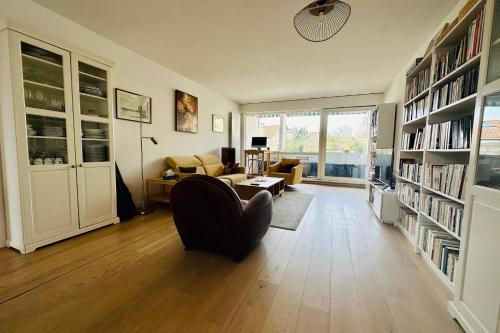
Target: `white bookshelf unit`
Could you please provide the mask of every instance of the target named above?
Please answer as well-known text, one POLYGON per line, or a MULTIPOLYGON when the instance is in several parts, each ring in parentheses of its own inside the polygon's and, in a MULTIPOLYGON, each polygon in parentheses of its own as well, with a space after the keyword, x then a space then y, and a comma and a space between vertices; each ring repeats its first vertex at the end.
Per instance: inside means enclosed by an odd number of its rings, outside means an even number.
POLYGON ((370 156, 368 182, 368 201, 378 219, 384 223, 393 224, 398 219, 398 210, 397 199, 395 191, 380 183, 374 180, 373 176, 375 171, 375 160, 377 157, 377 149, 391 150, 393 153, 394 141, 394 132, 397 104, 382 104, 371 114, 370 145, 370 156))
POLYGON ((433 46, 418 64, 408 72, 401 137, 408 140, 401 147, 397 186, 400 209, 399 220, 396 225, 414 249, 453 295, 454 299, 449 303, 449 312, 462 326, 466 332, 497 332, 500 327, 500 269, 498 263, 500 252, 500 178, 497 174, 500 162, 500 42, 500 0, 469 0, 462 9, 458 16, 436 40, 433 46), (421 146, 413 142, 423 140, 421 146), (416 135, 421 128, 424 132, 416 135))
MULTIPOLYGON (((461 42, 467 34, 474 20, 478 18, 484 23, 484 17, 481 13, 484 6, 484 1, 477 1, 450 32, 435 44, 423 58, 407 75, 402 132, 402 138, 412 134, 400 151, 400 161, 397 185, 397 190, 401 208, 399 221, 397 226, 409 241, 416 252, 421 254, 426 262, 453 294, 455 290, 454 283, 458 259, 450 266, 449 258, 443 259, 441 251, 438 259, 434 247, 436 242, 447 245, 450 252, 456 252, 458 258, 461 239, 458 232, 450 230, 445 224, 443 214, 431 217, 427 208, 432 207, 434 212, 439 204, 450 205, 454 212, 459 211, 462 217, 460 223, 463 227, 464 205, 466 201, 449 193, 447 183, 453 181, 463 193, 467 190, 459 173, 448 172, 448 178, 436 176, 437 170, 449 165, 469 165, 473 118, 477 96, 479 68, 481 64, 481 52, 480 43, 468 40, 461 42), (420 165, 419 174, 403 175, 402 163, 420 165), (414 225, 410 228, 401 224, 402 217, 406 214, 412 215, 414 225), (430 142, 439 142, 441 146, 433 147, 430 142), (440 186, 446 186, 446 192, 440 190, 440 186), (450 86, 453 82, 457 83, 458 88, 450 86), (423 202, 432 202, 426 207, 423 202), (466 123, 463 117, 470 117, 466 123), (455 120, 455 126, 451 123, 444 125, 455 120), (467 136, 467 140, 463 140, 463 136, 467 136)), ((450 214, 450 219, 458 223, 456 216, 450 214)), ((480 41, 481 34, 476 34, 475 40, 480 41)))

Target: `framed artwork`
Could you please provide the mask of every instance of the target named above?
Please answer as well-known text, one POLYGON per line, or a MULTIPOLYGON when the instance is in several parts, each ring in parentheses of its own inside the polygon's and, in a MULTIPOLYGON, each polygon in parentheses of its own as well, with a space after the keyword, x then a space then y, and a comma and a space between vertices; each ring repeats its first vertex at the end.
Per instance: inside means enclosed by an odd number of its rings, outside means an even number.
POLYGON ((198 98, 178 90, 175 90, 175 121, 176 131, 191 133, 197 133, 198 129, 198 98))
POLYGON ((219 133, 223 133, 224 127, 224 118, 221 116, 214 114, 212 114, 212 131, 215 132, 219 133))
POLYGON ((119 119, 132 121, 139 122, 141 121, 141 113, 142 115, 142 122, 152 124, 152 116, 151 112, 152 106, 152 101, 150 97, 144 96, 120 89, 116 88, 115 91, 116 118, 119 119))

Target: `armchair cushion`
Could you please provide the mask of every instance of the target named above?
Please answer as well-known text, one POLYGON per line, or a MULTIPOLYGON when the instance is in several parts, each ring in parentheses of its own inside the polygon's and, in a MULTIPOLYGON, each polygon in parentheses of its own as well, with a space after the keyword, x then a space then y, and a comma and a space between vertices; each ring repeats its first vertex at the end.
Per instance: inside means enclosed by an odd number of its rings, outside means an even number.
POLYGON ((291 173, 292 169, 295 165, 293 164, 280 164, 279 168, 279 172, 282 173, 291 173))

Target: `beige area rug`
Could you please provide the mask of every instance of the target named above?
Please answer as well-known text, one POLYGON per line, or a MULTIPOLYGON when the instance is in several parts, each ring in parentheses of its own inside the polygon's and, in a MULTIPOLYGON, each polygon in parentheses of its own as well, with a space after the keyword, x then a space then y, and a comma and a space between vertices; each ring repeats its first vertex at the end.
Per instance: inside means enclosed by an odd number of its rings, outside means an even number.
POLYGON ((305 193, 298 191, 290 191, 288 192, 284 192, 281 197, 276 198, 273 203, 273 215, 271 223, 271 227, 280 228, 290 230, 296 230, 300 224, 306 212, 314 197, 314 195, 305 193))

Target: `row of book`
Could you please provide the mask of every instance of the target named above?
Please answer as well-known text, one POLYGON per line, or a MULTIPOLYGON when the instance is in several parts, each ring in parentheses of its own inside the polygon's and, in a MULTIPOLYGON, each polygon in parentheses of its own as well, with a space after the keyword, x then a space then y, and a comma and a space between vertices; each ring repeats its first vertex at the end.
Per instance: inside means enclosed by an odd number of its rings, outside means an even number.
POLYGON ((418 246, 428 255, 431 260, 448 278, 452 283, 454 280, 454 276, 459 258, 459 253, 460 243, 444 231, 437 226, 431 225, 421 224, 419 230, 418 246))
POLYGON ((418 186, 408 183, 396 182, 396 191, 401 202, 418 211, 419 210, 420 194, 420 189, 418 186))
POLYGON ((459 119, 438 124, 430 125, 429 143, 428 146, 429 149, 467 149, 471 147, 471 143, 473 126, 473 115, 469 115, 459 119))
POLYGON ((481 52, 484 21, 484 8, 477 13, 476 17, 469 26, 465 35, 461 40, 459 44, 454 46, 450 49, 438 55, 436 60, 434 72, 434 82, 437 82, 456 69, 481 52))
POLYGON ((429 88, 430 84, 430 67, 421 71, 406 84, 405 100, 408 101, 414 98, 420 94, 424 91, 429 88))
POLYGON ((443 107, 458 101, 477 92, 478 76, 479 68, 473 68, 465 73, 465 74, 446 84, 436 89, 433 94, 432 107, 432 111, 435 111, 443 107))
POLYGON ((422 171, 423 168, 422 164, 417 162, 413 159, 401 159, 400 162, 400 176, 404 178, 412 181, 420 184, 422 171))
POLYGON ((405 107, 404 113, 403 118, 404 116, 404 122, 408 122, 421 117, 425 116, 430 105, 430 95, 428 95, 424 98, 420 99, 417 101, 405 107))
POLYGON ((425 186, 443 193, 455 198, 464 200, 465 195, 465 190, 467 170, 467 165, 459 164, 441 165, 431 164, 427 164, 425 170, 425 186))
POLYGON ((401 227, 404 229, 412 236, 413 240, 417 239, 416 238, 416 233, 418 216, 414 212, 403 207, 399 209, 399 219, 401 227))
POLYGON ((418 128, 415 133, 403 133, 402 137, 401 148, 403 150, 419 150, 424 148, 425 132, 424 128, 418 128))
POLYGON ((454 233, 460 237, 462 230, 462 226, 464 214, 464 207, 461 205, 448 199, 432 194, 423 194, 422 197, 421 211, 438 223, 442 225, 451 232, 454 233))

